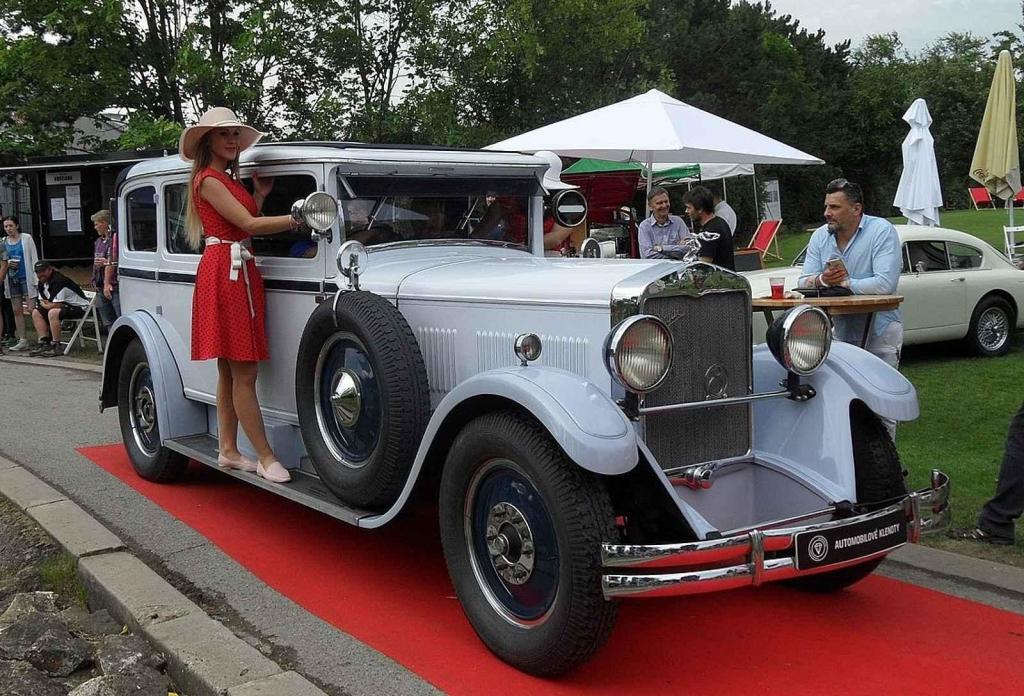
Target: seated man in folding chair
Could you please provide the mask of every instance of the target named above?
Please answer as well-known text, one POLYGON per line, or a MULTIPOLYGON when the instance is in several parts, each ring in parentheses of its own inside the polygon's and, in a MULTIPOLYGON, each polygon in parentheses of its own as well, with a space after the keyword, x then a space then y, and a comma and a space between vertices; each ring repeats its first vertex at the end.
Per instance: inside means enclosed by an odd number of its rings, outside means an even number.
POLYGON ((39 345, 28 354, 35 356, 48 357, 63 355, 64 346, 61 342, 61 321, 81 319, 90 307, 90 301, 77 283, 55 270, 49 262, 40 259, 34 266, 38 282, 37 302, 32 312, 33 323, 39 336, 39 345))

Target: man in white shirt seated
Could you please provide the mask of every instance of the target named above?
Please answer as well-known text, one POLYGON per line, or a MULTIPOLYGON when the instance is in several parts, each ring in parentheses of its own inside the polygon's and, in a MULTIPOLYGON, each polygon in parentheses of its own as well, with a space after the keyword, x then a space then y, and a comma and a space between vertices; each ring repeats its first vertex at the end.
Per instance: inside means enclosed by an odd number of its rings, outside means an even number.
POLYGON ((38 282, 36 303, 31 315, 39 338, 39 345, 28 354, 43 357, 62 356, 65 347, 61 342, 61 322, 65 320, 75 320, 84 316, 90 304, 81 288, 72 280, 55 270, 49 262, 40 259, 34 266, 38 282))
POLYGON ((712 191, 714 206, 714 214, 725 222, 729 228, 730 233, 735 240, 736 235, 737 215, 735 211, 722 197, 721 193, 717 187, 709 186, 708 188, 712 191))

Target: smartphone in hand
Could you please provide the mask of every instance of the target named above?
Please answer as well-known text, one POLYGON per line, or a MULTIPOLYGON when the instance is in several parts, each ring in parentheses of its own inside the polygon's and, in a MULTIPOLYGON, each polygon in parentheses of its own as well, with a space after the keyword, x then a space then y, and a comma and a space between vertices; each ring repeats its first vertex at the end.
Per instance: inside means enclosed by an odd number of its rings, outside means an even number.
POLYGON ((831 270, 841 270, 844 274, 848 275, 848 271, 842 258, 838 257, 830 258, 826 263, 827 267, 831 270))

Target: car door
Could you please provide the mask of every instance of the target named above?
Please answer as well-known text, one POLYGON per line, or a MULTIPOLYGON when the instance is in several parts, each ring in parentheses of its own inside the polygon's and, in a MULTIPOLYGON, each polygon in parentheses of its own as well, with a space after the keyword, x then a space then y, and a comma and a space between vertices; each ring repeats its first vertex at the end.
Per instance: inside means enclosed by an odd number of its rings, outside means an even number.
POLYGON ((904 271, 900 280, 898 293, 906 297, 901 308, 906 343, 960 338, 964 335, 968 320, 966 307, 965 270, 951 267, 946 242, 941 240, 915 240, 906 242, 904 246, 904 271))

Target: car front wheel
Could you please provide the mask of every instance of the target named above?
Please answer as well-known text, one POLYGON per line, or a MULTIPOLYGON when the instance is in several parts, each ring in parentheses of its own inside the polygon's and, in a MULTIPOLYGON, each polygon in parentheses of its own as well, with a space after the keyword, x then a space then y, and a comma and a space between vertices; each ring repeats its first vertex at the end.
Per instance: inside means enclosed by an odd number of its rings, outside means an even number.
POLYGON ((466 426, 451 447, 442 477, 439 503, 442 541, 451 579, 467 617, 482 641, 500 658, 524 672, 539 676, 559 676, 587 660, 606 640, 615 622, 616 605, 602 597, 600 545, 616 533, 610 498, 600 480, 570 462, 544 429, 527 416, 510 410, 483 415, 466 426))
POLYGON ((1005 355, 1010 350, 1015 322, 1015 314, 1010 304, 1004 298, 991 296, 980 301, 973 313, 967 338, 968 345, 972 353, 984 357, 995 357, 1005 355))

